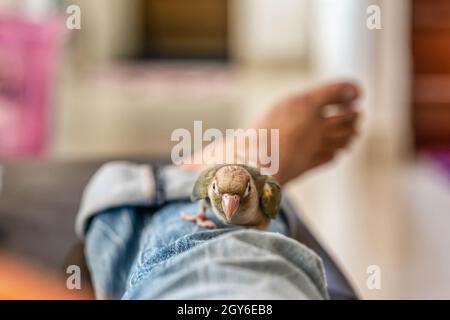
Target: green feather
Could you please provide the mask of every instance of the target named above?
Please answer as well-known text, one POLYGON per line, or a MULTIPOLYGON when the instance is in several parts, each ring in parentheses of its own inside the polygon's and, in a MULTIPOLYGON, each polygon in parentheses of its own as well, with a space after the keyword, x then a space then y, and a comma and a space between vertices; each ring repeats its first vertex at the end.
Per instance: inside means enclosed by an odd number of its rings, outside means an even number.
POLYGON ((266 176, 266 181, 264 185, 263 191, 260 198, 260 203, 262 211, 269 217, 273 219, 278 213, 280 209, 281 199, 281 188, 279 184, 276 179, 271 176, 266 176))
POLYGON ((195 183, 191 196, 192 201, 209 198, 208 197, 208 187, 211 183, 214 177, 216 172, 222 167, 225 165, 214 165, 201 172, 195 183))

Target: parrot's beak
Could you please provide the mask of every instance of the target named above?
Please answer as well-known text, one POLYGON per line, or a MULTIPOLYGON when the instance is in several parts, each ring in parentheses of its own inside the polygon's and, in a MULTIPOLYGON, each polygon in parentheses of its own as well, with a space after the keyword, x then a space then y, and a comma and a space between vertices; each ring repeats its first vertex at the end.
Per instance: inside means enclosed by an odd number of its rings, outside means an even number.
POLYGON ((222 195, 222 207, 228 221, 230 221, 233 216, 237 211, 239 207, 240 200, 240 196, 235 194, 230 194, 226 193, 222 195))

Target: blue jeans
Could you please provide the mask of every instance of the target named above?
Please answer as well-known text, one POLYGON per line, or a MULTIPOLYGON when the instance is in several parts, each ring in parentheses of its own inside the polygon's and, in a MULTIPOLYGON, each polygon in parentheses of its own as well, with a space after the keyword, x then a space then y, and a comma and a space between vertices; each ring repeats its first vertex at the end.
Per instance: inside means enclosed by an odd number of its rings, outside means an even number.
POLYGON ((289 237, 289 225, 283 212, 272 222, 267 231, 260 231, 222 224, 210 211, 207 216, 216 222, 218 229, 206 229, 179 218, 179 211, 195 214, 199 204, 190 202, 184 195, 190 192, 189 186, 195 181, 195 175, 173 168, 159 170, 149 169, 153 192, 148 203, 140 203, 136 199, 134 186, 144 186, 139 171, 130 164, 114 164, 94 177, 84 196, 83 209, 80 214, 81 234, 85 242, 85 253, 97 299, 132 299, 328 299, 322 261, 315 253, 289 237), (85 203, 95 201, 109 192, 105 187, 110 186, 112 180, 117 187, 110 208, 104 200, 101 206, 85 203), (126 189, 125 194, 133 188, 133 197, 126 197, 120 189, 126 189), (175 175, 178 180, 172 183, 171 175, 175 175), (137 183, 130 187, 133 178, 137 183), (116 202, 119 197, 121 202, 116 202))

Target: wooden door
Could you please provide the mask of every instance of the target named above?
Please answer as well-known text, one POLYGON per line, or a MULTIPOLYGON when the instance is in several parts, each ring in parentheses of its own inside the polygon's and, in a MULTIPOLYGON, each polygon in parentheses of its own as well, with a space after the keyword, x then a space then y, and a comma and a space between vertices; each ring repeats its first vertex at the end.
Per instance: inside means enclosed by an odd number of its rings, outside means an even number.
POLYGON ((413 0, 412 38, 413 72, 413 102, 412 117, 417 150, 432 147, 450 147, 450 0, 413 0))

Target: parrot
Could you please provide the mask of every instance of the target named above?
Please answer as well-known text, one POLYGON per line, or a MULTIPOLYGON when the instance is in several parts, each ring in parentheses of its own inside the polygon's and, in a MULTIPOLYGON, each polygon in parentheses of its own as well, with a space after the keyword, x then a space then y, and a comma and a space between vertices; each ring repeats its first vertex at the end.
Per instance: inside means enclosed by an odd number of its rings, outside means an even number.
POLYGON ((206 219, 206 212, 209 207, 219 219, 219 220, 226 224, 243 226, 262 230, 267 228, 271 220, 275 218, 280 210, 281 198, 281 188, 276 179, 272 176, 260 174, 260 169, 246 165, 223 164, 212 166, 201 172, 193 187, 191 198, 192 201, 199 201, 199 212, 194 215, 189 215, 183 212, 180 213, 182 219, 189 221, 195 221, 199 226, 207 228, 217 228, 214 222, 206 219))

